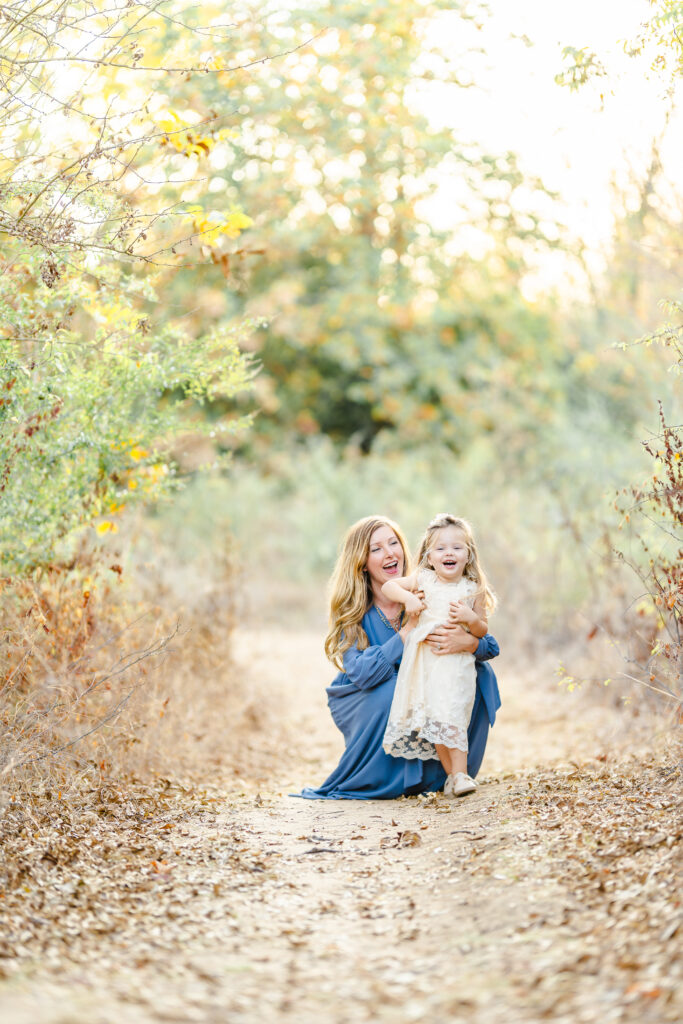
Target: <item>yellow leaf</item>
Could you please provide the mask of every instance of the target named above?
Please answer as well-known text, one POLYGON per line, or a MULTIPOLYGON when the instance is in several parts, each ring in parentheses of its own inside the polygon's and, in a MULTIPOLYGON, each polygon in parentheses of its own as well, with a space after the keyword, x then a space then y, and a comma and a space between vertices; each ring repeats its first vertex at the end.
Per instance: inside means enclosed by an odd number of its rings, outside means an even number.
POLYGON ((242 230, 249 227, 253 224, 253 220, 241 211, 235 209, 228 217, 222 232, 231 238, 236 238, 242 230))
POLYGON ((237 208, 232 209, 229 213, 225 214, 213 210, 207 214, 199 207, 194 205, 186 207, 186 213, 192 217, 194 229, 201 237, 200 239, 203 245, 210 246, 216 243, 222 235, 232 239, 237 238, 241 231, 253 225, 253 220, 237 208))
POLYGON ((180 118, 175 110, 171 109, 160 112, 162 113, 156 119, 156 124, 162 131, 169 132, 175 131, 184 126, 180 118))
POLYGON ((96 526, 96 530, 97 534, 101 536, 109 532, 117 532, 118 528, 116 524, 110 521, 103 521, 96 526))

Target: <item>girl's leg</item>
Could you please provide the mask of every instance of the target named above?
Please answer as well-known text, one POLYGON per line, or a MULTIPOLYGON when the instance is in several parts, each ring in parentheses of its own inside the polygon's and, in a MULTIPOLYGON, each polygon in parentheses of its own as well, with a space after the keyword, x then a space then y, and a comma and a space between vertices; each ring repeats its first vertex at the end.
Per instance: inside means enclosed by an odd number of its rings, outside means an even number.
POLYGON ((472 792, 476 789, 476 784, 467 775, 467 752, 452 747, 450 751, 451 763, 453 771, 451 776, 452 780, 450 790, 450 795, 454 797, 460 797, 472 792))
POLYGON ((453 769, 451 755, 452 751, 444 745, 440 744, 435 744, 436 752, 447 775, 451 775, 455 769, 453 769))

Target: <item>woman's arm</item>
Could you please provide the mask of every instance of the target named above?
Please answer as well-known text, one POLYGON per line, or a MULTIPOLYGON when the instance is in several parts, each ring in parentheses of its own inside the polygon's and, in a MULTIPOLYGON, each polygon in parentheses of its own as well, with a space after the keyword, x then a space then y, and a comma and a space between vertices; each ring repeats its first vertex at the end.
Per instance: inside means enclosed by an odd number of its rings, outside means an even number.
POLYGON ((498 656, 500 652, 499 644, 492 634, 488 633, 480 639, 475 654, 475 658, 479 661, 485 661, 490 660, 498 656))
POLYGON ((350 681, 360 689, 370 689, 389 679, 395 672, 403 654, 403 637, 398 632, 383 644, 371 646, 360 652, 355 645, 343 654, 343 664, 344 670, 350 681))

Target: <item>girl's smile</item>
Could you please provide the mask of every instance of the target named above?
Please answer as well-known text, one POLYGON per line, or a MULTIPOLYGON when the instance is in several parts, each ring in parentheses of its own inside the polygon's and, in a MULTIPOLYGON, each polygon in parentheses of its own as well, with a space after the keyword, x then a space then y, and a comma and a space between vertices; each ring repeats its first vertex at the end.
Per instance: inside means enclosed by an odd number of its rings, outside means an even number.
POLYGON ((464 532, 457 527, 450 525, 438 530, 433 548, 429 551, 428 559, 430 564, 440 578, 449 581, 457 581, 462 577, 469 557, 469 551, 464 532))

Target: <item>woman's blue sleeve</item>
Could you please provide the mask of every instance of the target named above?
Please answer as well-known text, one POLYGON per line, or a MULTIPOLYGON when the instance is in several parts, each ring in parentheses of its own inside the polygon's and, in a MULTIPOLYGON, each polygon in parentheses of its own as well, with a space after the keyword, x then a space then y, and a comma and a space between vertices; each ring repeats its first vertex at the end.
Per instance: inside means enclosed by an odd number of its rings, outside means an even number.
POLYGON ((480 639, 475 655, 475 659, 479 661, 486 661, 498 656, 500 652, 498 643, 492 635, 488 633, 480 639))
POLYGON ((344 670, 350 682, 360 689, 370 689, 394 675, 403 654, 403 640, 397 632, 393 637, 383 644, 371 646, 360 652, 355 645, 343 654, 343 662, 344 670))

